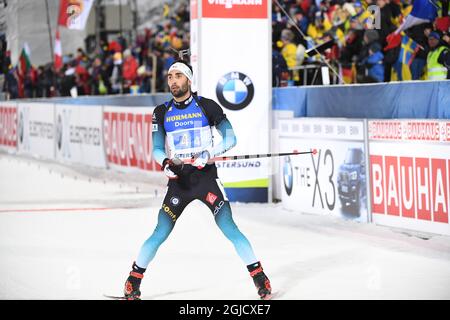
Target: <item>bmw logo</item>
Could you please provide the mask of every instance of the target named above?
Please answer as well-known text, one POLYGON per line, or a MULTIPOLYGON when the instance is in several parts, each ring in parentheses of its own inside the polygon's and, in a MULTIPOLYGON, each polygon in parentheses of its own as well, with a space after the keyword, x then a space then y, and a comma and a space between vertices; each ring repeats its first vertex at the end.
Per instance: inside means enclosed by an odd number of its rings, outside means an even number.
POLYGON ((178 197, 174 196, 175 197, 171 197, 170 202, 173 206, 177 206, 180 202, 180 199, 178 197))
POLYGON ((243 109, 250 104, 253 98, 254 94, 254 87, 253 83, 249 77, 242 73, 238 72, 231 72, 224 75, 218 82, 216 89, 216 94, 219 101, 222 106, 228 109, 233 110, 239 110, 243 109))
POLYGON ((290 157, 285 157, 284 161, 283 170, 283 175, 284 185, 287 195, 291 195, 293 187, 293 170, 291 161, 290 157))

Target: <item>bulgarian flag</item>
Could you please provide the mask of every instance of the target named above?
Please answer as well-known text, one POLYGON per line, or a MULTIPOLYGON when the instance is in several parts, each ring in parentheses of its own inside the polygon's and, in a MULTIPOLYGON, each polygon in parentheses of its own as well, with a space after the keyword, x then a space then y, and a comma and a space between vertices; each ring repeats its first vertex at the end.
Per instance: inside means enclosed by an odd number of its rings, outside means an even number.
POLYGON ((58 71, 62 66, 62 51, 60 37, 59 29, 57 28, 56 30, 56 34, 54 52, 54 66, 56 71, 58 71))
POLYGON ((60 4, 58 21, 58 25, 64 26, 69 29, 78 30, 83 30, 85 27, 91 9, 93 4, 94 0, 60 0, 60 4))
POLYGON ((19 58, 18 65, 18 71, 20 76, 24 77, 31 68, 30 55, 30 49, 27 43, 24 43, 24 45, 19 58))

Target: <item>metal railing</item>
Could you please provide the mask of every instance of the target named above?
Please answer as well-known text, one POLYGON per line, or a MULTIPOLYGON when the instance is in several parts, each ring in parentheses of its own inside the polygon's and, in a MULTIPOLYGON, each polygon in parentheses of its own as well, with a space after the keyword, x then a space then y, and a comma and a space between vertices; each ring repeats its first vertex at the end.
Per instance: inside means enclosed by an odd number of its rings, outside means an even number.
MULTIPOLYGON (((300 76, 300 80, 304 86, 309 85, 320 85, 339 84, 340 80, 336 74, 330 70, 330 67, 324 64, 309 64, 288 68, 292 80, 293 72, 297 71, 301 72, 300 76), (310 79, 312 80, 309 83, 308 80, 310 79)), ((333 65, 334 70, 339 70, 338 65, 333 65)))

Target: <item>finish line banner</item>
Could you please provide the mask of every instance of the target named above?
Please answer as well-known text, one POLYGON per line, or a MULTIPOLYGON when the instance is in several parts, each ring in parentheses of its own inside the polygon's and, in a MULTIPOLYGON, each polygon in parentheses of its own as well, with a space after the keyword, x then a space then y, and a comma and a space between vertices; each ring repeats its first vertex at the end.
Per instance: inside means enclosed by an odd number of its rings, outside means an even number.
MULTIPOLYGON (((200 95, 214 100, 220 104, 231 123, 237 138, 237 146, 223 155, 236 155, 269 153, 269 141, 271 98, 271 2, 267 0, 254 1, 191 0, 191 63, 194 69, 193 89, 198 91, 200 95)), ((268 160, 240 160, 217 163, 220 178, 224 184, 228 197, 231 201, 254 202, 267 202, 269 198, 270 173, 268 160)))

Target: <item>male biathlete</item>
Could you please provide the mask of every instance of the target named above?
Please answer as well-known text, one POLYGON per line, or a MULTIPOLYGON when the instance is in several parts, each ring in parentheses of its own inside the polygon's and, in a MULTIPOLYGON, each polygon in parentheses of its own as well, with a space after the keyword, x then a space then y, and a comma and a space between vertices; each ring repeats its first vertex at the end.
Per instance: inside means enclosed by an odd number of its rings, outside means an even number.
POLYGON ((271 295, 271 285, 248 240, 238 228, 233 220, 231 208, 221 183, 217 175, 217 168, 214 163, 210 164, 208 160, 227 151, 236 145, 236 139, 232 127, 221 107, 214 101, 197 95, 191 92, 191 87, 193 74, 192 69, 188 64, 182 61, 177 61, 169 67, 167 80, 173 99, 156 107, 153 114, 152 129, 153 153, 154 158, 161 166, 168 178, 168 189, 159 212, 157 225, 152 235, 144 243, 126 281, 124 291, 125 298, 131 300, 140 299, 140 285, 145 271, 152 260, 161 244, 167 239, 180 215, 189 203, 197 199, 206 204, 213 214, 216 224, 224 234, 233 244, 238 254, 246 266, 252 278, 261 299, 269 299, 271 295), (213 144, 212 129, 213 125, 222 136, 222 142, 216 145, 213 144))

